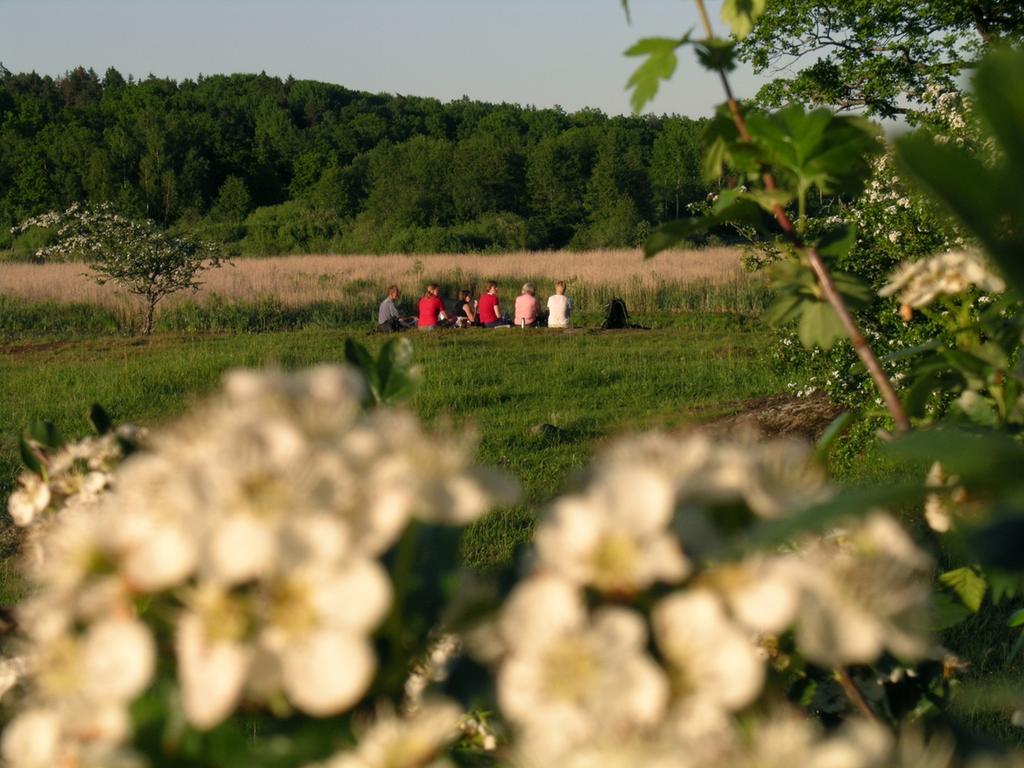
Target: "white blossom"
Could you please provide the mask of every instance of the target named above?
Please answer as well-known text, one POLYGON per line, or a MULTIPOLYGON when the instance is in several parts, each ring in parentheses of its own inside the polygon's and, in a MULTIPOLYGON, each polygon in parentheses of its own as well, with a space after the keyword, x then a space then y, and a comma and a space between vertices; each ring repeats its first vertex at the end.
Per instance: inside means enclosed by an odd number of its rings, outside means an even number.
POLYGON ((737 711, 749 705, 761 691, 764 679, 764 665, 749 635, 729 619, 719 598, 709 590, 697 588, 674 593, 657 604, 652 615, 657 644, 670 665, 673 697, 677 701, 728 711, 737 711))
POLYGON ((671 478, 650 468, 628 465, 601 474, 585 493, 561 498, 552 508, 550 516, 538 528, 535 536, 540 568, 551 571, 580 585, 591 585, 604 592, 632 593, 643 589, 658 581, 676 583, 686 576, 689 566, 674 535, 668 529, 675 507, 675 489, 671 478))
POLYGON ((401 717, 388 713, 381 713, 373 724, 360 736, 355 749, 340 753, 324 762, 307 768, 446 768, 452 764, 442 754, 446 747, 458 737, 461 711, 454 703, 442 699, 429 701, 415 714, 401 717))
POLYGON ((503 631, 509 650, 497 674, 498 700, 503 713, 519 730, 523 748, 532 755, 545 755, 552 759, 599 736, 625 735, 659 724, 668 702, 669 686, 663 671, 645 652, 647 633, 641 616, 627 609, 604 607, 588 617, 580 595, 568 584, 560 589, 552 577, 535 577, 518 588, 510 603, 512 614, 527 619, 521 627, 503 617, 503 631), (538 606, 536 616, 528 616, 533 596, 549 594, 538 606), (550 609, 564 602, 569 612, 556 617, 550 609), (535 638, 527 634, 532 627, 544 629, 535 638), (544 626, 547 618, 555 619, 554 626, 544 626))
POLYGON ((885 649, 898 657, 913 660, 923 657, 930 649, 929 622, 932 561, 911 540, 899 524, 887 515, 876 512, 863 521, 831 535, 806 542, 797 556, 802 564, 801 601, 797 619, 797 639, 799 648, 809 659, 825 666, 832 666, 871 662, 885 649))
POLYGON ((963 293, 973 286, 980 290, 997 293, 1005 291, 1005 283, 1001 277, 991 271, 976 253, 964 251, 950 251, 921 261, 905 264, 891 276, 890 281, 879 291, 879 295, 884 297, 898 294, 902 304, 915 308, 919 308, 929 305, 941 295, 955 295, 963 293))

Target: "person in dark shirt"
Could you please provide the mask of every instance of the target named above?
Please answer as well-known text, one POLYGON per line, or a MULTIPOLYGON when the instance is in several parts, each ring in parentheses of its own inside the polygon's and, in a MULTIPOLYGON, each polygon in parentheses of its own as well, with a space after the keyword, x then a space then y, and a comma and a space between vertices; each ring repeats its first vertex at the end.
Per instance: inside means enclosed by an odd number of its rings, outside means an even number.
POLYGON ((476 322, 476 313, 471 292, 465 289, 460 291, 455 304, 455 312, 454 316, 456 323, 456 327, 464 327, 472 325, 476 322))

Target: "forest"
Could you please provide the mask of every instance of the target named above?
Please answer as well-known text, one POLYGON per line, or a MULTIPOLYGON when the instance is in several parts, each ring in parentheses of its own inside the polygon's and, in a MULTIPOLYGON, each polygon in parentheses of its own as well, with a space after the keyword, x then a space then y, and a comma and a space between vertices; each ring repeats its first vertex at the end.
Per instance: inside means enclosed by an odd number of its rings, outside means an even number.
POLYGON ((0 66, 0 249, 27 258, 43 243, 44 232, 13 236, 9 229, 27 217, 75 203, 111 203, 118 211, 224 244, 230 254, 258 254, 305 252, 450 252, 638 246, 655 225, 686 213, 686 207, 708 193, 700 172, 702 122, 676 116, 608 116, 592 108, 576 112, 461 99, 447 104, 430 98, 358 92, 327 83, 250 74, 218 75, 189 80, 125 77, 111 67, 103 76, 80 67, 59 78, 12 72, 0 66))

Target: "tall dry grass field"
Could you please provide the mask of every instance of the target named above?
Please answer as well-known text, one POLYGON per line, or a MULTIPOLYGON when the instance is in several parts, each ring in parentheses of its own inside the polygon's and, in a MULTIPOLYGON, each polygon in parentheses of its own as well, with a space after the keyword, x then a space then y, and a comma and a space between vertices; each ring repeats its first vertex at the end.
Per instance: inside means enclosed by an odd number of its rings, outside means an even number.
MULTIPOLYGON (((682 252, 668 252, 645 262, 640 251, 528 252, 486 256, 472 254, 353 256, 311 255, 236 260, 233 264, 204 273, 199 294, 181 293, 166 299, 167 307, 191 297, 201 300, 214 293, 226 301, 250 301, 272 297, 291 307, 322 301, 343 301, 351 297, 353 289, 365 286, 379 293, 391 283, 397 283, 407 295, 416 295, 426 282, 435 281, 452 288, 480 284, 491 278, 503 282, 531 279, 545 283, 564 278, 572 289, 600 286, 615 289, 649 290, 665 284, 726 283, 743 275, 738 249, 715 248, 682 252)), ((112 308, 121 308, 130 298, 114 284, 96 285, 81 263, 9 263, 0 265, 0 292, 27 300, 92 303, 112 308)))
MULTIPOLYGON (((741 269, 739 250, 723 248, 666 253, 646 262, 639 251, 530 252, 495 255, 418 255, 360 256, 317 255, 246 259, 203 274, 201 290, 171 295, 157 309, 157 327, 170 331, 281 330, 316 325, 329 327, 375 322, 377 307, 390 283, 400 285, 407 311, 411 311, 426 282, 440 283, 444 295, 453 299, 457 290, 466 286, 478 294, 488 279, 499 281, 501 295, 510 300, 527 280, 536 282, 541 299, 552 293, 555 280, 565 280, 578 313, 599 313, 613 296, 622 297, 633 313, 667 313, 689 311, 753 313, 762 310, 766 300, 764 280, 741 269)), ((28 334, 59 335, 97 332, 98 327, 137 331, 140 302, 114 284, 98 285, 81 263, 23 264, 0 264, 0 336, 17 337, 28 334)))

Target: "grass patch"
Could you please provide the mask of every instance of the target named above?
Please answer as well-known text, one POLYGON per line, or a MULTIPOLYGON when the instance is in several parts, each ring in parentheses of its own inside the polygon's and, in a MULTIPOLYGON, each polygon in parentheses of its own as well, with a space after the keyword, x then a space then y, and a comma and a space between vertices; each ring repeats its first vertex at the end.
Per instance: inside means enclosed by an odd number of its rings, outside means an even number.
MULTIPOLYGON (((593 333, 584 331, 465 330, 413 336, 417 356, 424 368, 425 384, 410 405, 426 420, 446 418, 475 427, 481 436, 481 461, 508 469, 524 483, 525 503, 496 513, 468 529, 463 551, 468 564, 484 569, 508 561, 515 546, 529 538, 536 513, 589 458, 600 441, 617 433, 657 427, 672 427, 718 414, 720 403, 776 393, 783 385, 768 361, 768 333, 749 327, 744 319, 710 318, 660 330, 593 333), (531 434, 531 428, 544 422, 559 428, 553 436, 531 434)), ((223 371, 231 367, 276 365, 287 370, 341 359, 345 337, 354 336, 375 350, 385 339, 349 331, 307 330, 284 334, 204 336, 159 335, 147 340, 108 338, 74 343, 38 342, 7 346, 0 369, 5 386, 0 392, 0 500, 8 495, 19 467, 15 439, 22 428, 34 419, 49 418, 69 437, 86 433, 85 413, 93 401, 104 404, 116 421, 156 425, 180 415, 194 400, 215 389, 223 371)))

